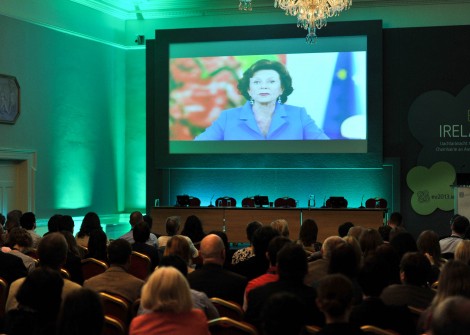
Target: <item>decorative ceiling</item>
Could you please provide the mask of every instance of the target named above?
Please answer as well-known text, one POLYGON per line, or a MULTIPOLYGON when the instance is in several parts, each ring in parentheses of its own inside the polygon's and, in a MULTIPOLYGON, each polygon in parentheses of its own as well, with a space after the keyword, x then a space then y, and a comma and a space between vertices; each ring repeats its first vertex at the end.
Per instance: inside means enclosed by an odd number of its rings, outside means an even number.
MULTIPOLYGON (((210 15, 232 14, 238 11, 238 0, 69 0, 71 1, 94 9, 123 20, 150 19, 203 16, 210 15)), ((470 0, 353 0, 352 8, 379 7, 405 6, 422 5, 429 5, 459 3, 470 3, 470 0)), ((253 0, 253 11, 264 12, 278 11, 281 10, 273 7, 274 0, 253 0)))

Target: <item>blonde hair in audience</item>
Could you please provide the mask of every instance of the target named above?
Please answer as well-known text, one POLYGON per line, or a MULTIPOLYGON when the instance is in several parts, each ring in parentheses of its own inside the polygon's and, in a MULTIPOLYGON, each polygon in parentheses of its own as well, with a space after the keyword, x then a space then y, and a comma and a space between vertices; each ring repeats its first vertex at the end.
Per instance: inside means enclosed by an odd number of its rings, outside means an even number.
POLYGON ((281 236, 288 237, 289 237, 289 231, 288 224, 287 220, 283 219, 278 219, 270 223, 271 227, 278 231, 281 235, 281 236))
POLYGON ((455 259, 460 261, 468 265, 470 265, 470 240, 461 240, 457 245, 455 250, 454 257, 455 259))
POLYGON ((353 247, 359 267, 362 265, 363 260, 363 256, 361 248, 359 242, 356 237, 352 236, 346 236, 342 238, 344 240, 353 247))
POLYGON ((191 311, 193 305, 189 285, 185 277, 176 268, 170 267, 163 267, 155 270, 149 278, 147 282, 143 287, 141 300, 143 308, 157 312, 183 313, 191 311))
POLYGON ((189 242, 181 235, 175 235, 170 238, 167 242, 167 244, 164 251, 164 256, 172 255, 176 255, 180 257, 188 264, 190 263, 191 258, 191 254, 189 242))
POLYGON ((462 262, 457 260, 450 260, 444 264, 442 271, 440 272, 437 292, 432 302, 432 306, 436 306, 446 298, 452 296, 459 295, 470 298, 470 267, 462 262))

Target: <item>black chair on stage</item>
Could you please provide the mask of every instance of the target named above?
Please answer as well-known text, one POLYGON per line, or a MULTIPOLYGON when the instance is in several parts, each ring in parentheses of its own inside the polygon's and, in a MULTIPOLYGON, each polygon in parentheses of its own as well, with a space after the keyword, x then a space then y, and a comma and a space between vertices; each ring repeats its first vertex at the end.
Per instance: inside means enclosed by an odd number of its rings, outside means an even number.
POLYGON ((201 201, 199 198, 190 196, 189 199, 189 206, 192 207, 200 207, 201 201))
POLYGON ((294 198, 288 197, 284 197, 280 198, 277 198, 274 203, 274 207, 283 208, 295 208, 296 206, 296 202, 294 198))
POLYGON ((255 207, 255 201, 254 197, 247 197, 242 200, 242 207, 255 207))
POLYGON ((219 207, 236 207, 236 200, 232 197, 224 196, 226 197, 221 197, 216 200, 216 206, 219 207))

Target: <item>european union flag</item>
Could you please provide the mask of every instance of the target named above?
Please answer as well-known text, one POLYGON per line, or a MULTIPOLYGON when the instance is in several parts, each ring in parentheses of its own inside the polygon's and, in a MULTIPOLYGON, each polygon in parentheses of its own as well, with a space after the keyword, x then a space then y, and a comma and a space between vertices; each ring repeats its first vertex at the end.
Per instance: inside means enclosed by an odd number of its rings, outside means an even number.
POLYGON ((355 96, 355 85, 353 79, 353 52, 341 52, 338 56, 336 64, 325 116, 323 131, 332 139, 342 139, 344 138, 341 133, 341 124, 349 117, 357 114, 355 96))

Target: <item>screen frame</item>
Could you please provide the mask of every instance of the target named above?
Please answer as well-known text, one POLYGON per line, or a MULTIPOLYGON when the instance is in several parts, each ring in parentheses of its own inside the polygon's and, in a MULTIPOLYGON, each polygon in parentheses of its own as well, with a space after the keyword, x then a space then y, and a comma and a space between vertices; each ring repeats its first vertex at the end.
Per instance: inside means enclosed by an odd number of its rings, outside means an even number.
POLYGON ((185 29, 155 30, 155 39, 147 42, 147 170, 179 168, 289 168, 322 167, 326 168, 345 167, 379 167, 382 163, 382 113, 383 109, 382 74, 382 23, 379 19, 373 21, 335 22, 320 30, 317 43, 321 43, 323 37, 363 35, 367 37, 367 132, 368 136, 366 153, 274 153, 258 154, 248 153, 170 154, 168 121, 169 99, 169 87, 168 82, 169 72, 170 45, 175 43, 198 42, 211 42, 233 40, 263 40, 305 37, 306 31, 292 24, 206 28, 191 29, 191 34, 185 29))

